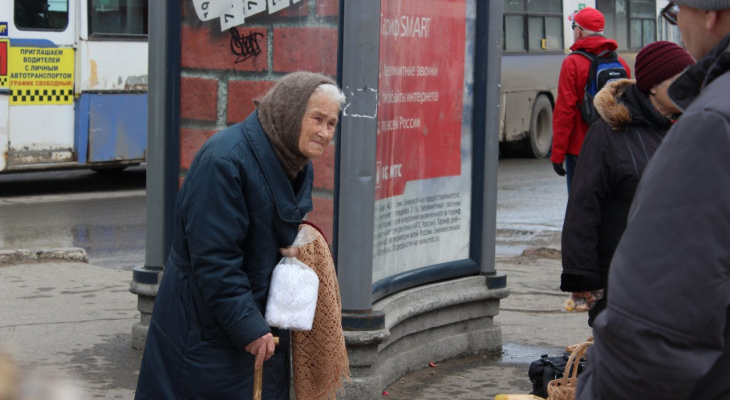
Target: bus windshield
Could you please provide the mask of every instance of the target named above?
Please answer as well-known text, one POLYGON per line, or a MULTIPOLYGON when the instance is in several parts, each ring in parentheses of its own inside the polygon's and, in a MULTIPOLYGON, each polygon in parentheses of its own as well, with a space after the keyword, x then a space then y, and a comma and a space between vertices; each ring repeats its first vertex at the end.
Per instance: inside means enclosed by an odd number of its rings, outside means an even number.
POLYGON ((52 30, 61 31, 65 30, 68 24, 68 0, 15 0, 14 5, 14 23, 17 28, 23 30, 52 30))

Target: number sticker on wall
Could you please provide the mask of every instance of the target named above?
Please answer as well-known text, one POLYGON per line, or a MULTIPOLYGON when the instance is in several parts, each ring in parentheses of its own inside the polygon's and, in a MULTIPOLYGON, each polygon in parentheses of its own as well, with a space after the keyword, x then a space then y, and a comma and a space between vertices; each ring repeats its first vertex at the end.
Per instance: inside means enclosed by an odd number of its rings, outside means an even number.
POLYGON ((301 0, 192 0, 196 14, 201 21, 207 21, 219 18, 221 25, 221 32, 245 23, 245 19, 268 9, 269 15, 282 10, 293 4, 301 3, 301 0))

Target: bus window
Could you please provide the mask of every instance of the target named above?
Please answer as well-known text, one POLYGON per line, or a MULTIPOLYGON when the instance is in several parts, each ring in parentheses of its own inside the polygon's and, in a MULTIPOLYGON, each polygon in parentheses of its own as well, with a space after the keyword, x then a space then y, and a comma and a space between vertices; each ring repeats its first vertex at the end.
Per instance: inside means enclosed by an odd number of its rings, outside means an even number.
POLYGON ((639 1, 630 1, 630 14, 631 15, 630 22, 631 30, 630 34, 631 40, 631 49, 639 49, 646 45, 655 41, 655 35, 656 29, 655 22, 656 6, 654 1, 645 0, 639 1))
POLYGON ((562 0, 505 0, 504 13, 503 50, 510 52, 524 52, 563 51, 562 0))
POLYGON ((525 40, 523 35, 524 31, 524 17, 512 15, 505 15, 504 20, 504 50, 509 51, 525 51, 525 40))
POLYGON ((528 18, 528 36, 529 34, 528 42, 528 50, 533 51, 544 50, 542 40, 544 37, 543 33, 544 31, 544 19, 541 17, 532 17, 532 16, 528 18))
POLYGON ((657 35, 657 40, 662 40, 671 41, 681 46, 682 44, 681 36, 677 26, 676 25, 672 25, 663 17, 659 16, 657 19, 658 24, 657 35))
POLYGON ((556 17, 546 17, 545 20, 546 25, 545 28, 545 33, 547 41, 547 46, 546 50, 555 50, 559 51, 563 49, 563 44, 564 40, 563 35, 563 26, 561 18, 556 17))
POLYGON ((146 36, 148 33, 148 0, 90 0, 90 36, 101 35, 146 36))
POLYGON ((14 23, 17 28, 23 30, 50 30, 61 31, 65 30, 68 24, 68 0, 14 0, 14 23))
POLYGON ((557 17, 538 17, 532 16, 528 18, 529 46, 529 51, 549 50, 558 51, 562 50, 563 38, 563 27, 561 23, 561 19, 557 17))
POLYGON ((628 23, 627 0, 616 0, 616 9, 615 24, 616 30, 614 38, 618 43, 620 49, 625 49, 629 47, 628 36, 628 23))
POLYGON ((619 45, 619 49, 640 50, 643 46, 656 41, 656 0, 597 0, 596 4, 596 8, 603 13, 606 19, 606 26, 603 33, 608 37, 615 39, 619 45))

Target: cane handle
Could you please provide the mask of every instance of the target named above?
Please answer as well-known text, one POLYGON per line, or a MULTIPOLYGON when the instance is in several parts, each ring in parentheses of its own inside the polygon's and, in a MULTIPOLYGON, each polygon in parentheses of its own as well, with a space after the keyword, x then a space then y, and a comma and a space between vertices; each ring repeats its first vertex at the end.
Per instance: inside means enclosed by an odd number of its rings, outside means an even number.
MULTIPOLYGON (((262 393, 263 379, 263 366, 258 369, 254 369, 254 379, 253 400, 261 400, 262 393)), ((275 345, 279 345, 279 337, 273 337, 275 345)))

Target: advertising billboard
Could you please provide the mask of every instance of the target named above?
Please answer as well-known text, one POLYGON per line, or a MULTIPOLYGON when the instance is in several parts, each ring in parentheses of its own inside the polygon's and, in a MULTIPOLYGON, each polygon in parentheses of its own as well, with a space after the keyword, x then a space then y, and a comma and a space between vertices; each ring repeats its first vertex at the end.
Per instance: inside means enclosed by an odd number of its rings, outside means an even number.
POLYGON ((422 267, 465 259, 469 256, 472 165, 472 117, 475 11, 475 2, 466 0, 427 0, 416 2, 405 0, 382 0, 381 4, 374 230, 373 269, 373 282, 422 267))

